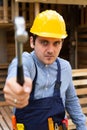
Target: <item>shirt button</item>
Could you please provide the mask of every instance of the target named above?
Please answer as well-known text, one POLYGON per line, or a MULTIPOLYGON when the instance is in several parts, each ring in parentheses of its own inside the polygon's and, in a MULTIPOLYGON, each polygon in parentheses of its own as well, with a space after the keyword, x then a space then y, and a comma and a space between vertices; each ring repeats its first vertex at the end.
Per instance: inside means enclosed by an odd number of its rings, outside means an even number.
POLYGON ((47 91, 48 89, 46 86, 45 90, 47 91))
POLYGON ((48 79, 49 78, 49 74, 47 74, 48 79))
POLYGON ((48 65, 45 65, 45 67, 48 67, 48 65))

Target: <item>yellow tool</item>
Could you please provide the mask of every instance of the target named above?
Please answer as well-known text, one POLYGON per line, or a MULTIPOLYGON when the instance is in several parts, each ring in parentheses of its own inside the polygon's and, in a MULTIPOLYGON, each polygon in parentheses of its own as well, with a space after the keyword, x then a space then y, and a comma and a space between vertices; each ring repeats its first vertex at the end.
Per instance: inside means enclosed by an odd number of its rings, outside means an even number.
POLYGON ((54 130, 54 124, 52 118, 48 118, 48 124, 49 130, 54 130))
POLYGON ((17 130, 24 130, 24 124, 20 123, 17 123, 17 130))

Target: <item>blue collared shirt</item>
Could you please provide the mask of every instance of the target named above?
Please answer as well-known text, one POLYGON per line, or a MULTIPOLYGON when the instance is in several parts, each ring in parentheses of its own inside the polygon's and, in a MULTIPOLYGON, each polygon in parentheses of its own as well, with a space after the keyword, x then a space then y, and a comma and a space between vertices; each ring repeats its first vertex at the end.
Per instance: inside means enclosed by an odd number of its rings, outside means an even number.
MULTIPOLYGON (((57 71, 58 69, 57 64, 55 61, 54 63, 50 65, 46 65, 39 61, 35 54, 34 50, 33 52, 30 53, 30 54, 26 52, 23 53, 23 60, 24 76, 29 77, 33 80, 35 76, 36 72, 35 65, 36 63, 37 69, 37 77, 35 89, 35 93, 34 98, 36 98, 37 99, 46 97, 54 95, 53 94, 55 82, 57 78, 57 71)), ((61 85, 60 90, 63 103, 67 112, 69 113, 72 120, 76 125, 77 129, 78 130, 87 130, 85 123, 86 117, 85 119, 85 115, 82 112, 81 105, 80 107, 79 101, 76 94, 75 88, 72 81, 72 70, 70 65, 69 62, 63 59, 58 57, 61 67, 61 85)), ((17 68, 17 58, 15 58, 10 65, 8 71, 8 75, 7 79, 16 76, 17 68)))

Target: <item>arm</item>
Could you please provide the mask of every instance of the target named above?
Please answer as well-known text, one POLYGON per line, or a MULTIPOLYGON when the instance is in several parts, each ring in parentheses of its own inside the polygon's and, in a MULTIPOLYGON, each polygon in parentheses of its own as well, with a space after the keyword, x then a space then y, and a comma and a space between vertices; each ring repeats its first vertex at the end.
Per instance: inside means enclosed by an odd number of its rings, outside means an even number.
POLYGON ((25 81, 22 88, 21 85, 18 84, 16 80, 17 66, 17 60, 16 58, 14 59, 13 60, 9 67, 8 71, 8 75, 6 81, 3 91, 4 91, 4 95, 6 100, 9 104, 18 108, 21 108, 27 105, 29 100, 30 95, 32 88, 32 79, 29 77, 32 77, 29 71, 29 68, 31 71, 32 69, 30 69, 31 67, 32 66, 34 69, 33 65, 33 61, 30 60, 31 59, 27 53, 24 53, 23 56, 23 62, 24 72, 24 76, 25 78, 24 79, 25 81), (18 101, 19 102, 15 104, 14 101, 14 99, 17 99, 18 101), (31 65, 30 67, 29 67, 29 62, 32 64, 31 65), (29 61, 28 63, 28 59, 29 61))
POLYGON ((76 93, 75 88, 72 82, 72 76, 71 71, 70 69, 70 74, 69 75, 70 79, 69 86, 67 89, 66 94, 66 100, 65 104, 68 114, 69 112, 70 117, 74 123, 75 125, 76 123, 76 126, 77 130, 84 130, 82 129, 87 130, 86 124, 86 120, 85 116, 82 111, 78 98, 76 93))

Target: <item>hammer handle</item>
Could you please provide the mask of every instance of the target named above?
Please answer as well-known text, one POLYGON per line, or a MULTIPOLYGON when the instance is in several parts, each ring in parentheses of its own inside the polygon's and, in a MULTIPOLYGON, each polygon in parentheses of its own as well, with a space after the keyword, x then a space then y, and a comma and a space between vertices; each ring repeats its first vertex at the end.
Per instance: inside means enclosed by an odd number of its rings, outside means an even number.
POLYGON ((23 66, 21 65, 22 66, 17 66, 17 81, 22 87, 24 83, 24 75, 23 70, 23 66))

